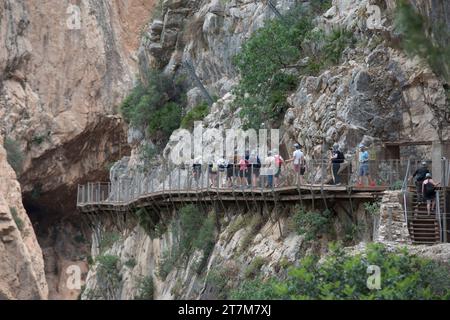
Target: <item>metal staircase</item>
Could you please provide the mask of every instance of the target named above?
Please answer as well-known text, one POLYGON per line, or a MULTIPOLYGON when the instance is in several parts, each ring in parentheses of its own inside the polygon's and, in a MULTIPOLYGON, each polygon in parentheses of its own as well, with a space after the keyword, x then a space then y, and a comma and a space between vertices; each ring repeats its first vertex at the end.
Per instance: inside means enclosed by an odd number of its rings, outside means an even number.
POLYGON ((440 212, 444 212, 444 198, 442 192, 437 192, 436 197, 437 197, 435 210, 432 210, 428 216, 426 202, 418 202, 417 195, 413 187, 409 190, 412 195, 412 206, 409 219, 408 227, 411 238, 413 244, 425 244, 432 245, 441 242, 440 212))

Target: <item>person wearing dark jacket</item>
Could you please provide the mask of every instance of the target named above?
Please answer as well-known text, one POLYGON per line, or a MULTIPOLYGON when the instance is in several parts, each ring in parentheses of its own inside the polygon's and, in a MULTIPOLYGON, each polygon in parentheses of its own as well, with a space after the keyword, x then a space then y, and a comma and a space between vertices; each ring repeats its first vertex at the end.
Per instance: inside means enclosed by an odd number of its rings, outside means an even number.
POLYGON ((417 202, 419 204, 423 202, 423 197, 422 186, 423 182, 426 178, 426 175, 430 173, 430 172, 427 166, 427 165, 426 161, 422 162, 420 167, 415 171, 412 177, 414 180, 416 186, 417 202))
POLYGON ((345 159, 345 155, 341 152, 338 144, 334 144, 332 149, 331 152, 331 162, 332 166, 333 180, 335 185, 340 185, 340 181, 339 170, 342 162, 343 163, 345 159))

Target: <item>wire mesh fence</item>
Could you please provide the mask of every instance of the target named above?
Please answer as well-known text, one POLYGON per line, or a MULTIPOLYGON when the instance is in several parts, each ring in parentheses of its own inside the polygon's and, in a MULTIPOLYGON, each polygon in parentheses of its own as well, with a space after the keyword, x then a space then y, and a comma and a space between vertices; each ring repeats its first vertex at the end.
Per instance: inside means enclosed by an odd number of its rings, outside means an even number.
POLYGON ((104 202, 117 203, 129 202, 147 194, 158 193, 198 191, 203 190, 227 190, 231 191, 248 190, 254 191, 287 188, 314 186, 320 185, 330 187, 334 186, 358 188, 363 188, 369 190, 401 189, 406 181, 412 182, 409 176, 421 165, 419 161, 384 160, 380 161, 369 161, 363 164, 356 161, 345 161, 336 165, 329 161, 312 160, 300 165, 285 162, 281 164, 275 162, 259 164, 253 164, 245 162, 196 163, 188 165, 177 166, 168 164, 148 171, 131 171, 121 176, 115 175, 111 182, 105 183, 96 182, 78 186, 77 204, 100 203, 104 202))

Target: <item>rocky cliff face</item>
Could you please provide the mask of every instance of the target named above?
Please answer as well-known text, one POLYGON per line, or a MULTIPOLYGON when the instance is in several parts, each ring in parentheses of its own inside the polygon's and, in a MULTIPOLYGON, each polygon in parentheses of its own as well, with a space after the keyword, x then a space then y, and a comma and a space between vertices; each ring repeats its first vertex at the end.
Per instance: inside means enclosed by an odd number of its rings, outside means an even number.
MULTIPOLYGON (((74 4, 70 1, 16 1, 4 0, 0 8, 0 124, 1 135, 13 140, 24 157, 18 177, 21 184, 28 212, 35 222, 43 242, 53 248, 45 251, 50 253, 56 247, 51 234, 59 231, 50 229, 59 224, 60 229, 73 228, 60 222, 63 217, 75 214, 76 184, 88 178, 105 179, 108 165, 128 152, 123 122, 116 116, 118 104, 133 85, 133 79, 137 69, 137 60, 135 52, 139 45, 140 31, 149 19, 154 1, 102 1, 82 0, 74 4)), ((51 296, 64 298, 64 294, 57 290, 60 281, 57 276, 51 287, 51 296)), ((49 257, 49 265, 61 258, 52 253, 49 257)), ((79 222, 75 218, 74 227, 79 230, 79 222)), ((77 260, 79 256, 65 259, 77 260)), ((57 274, 63 271, 57 268, 57 274)))
POLYGON ((5 150, 0 145, 0 179, 2 182, 0 185, 0 257, 0 299, 46 299, 48 296, 48 288, 44 271, 44 263, 41 249, 37 241, 33 227, 22 204, 21 188, 16 179, 16 176, 13 170, 7 162, 5 150))

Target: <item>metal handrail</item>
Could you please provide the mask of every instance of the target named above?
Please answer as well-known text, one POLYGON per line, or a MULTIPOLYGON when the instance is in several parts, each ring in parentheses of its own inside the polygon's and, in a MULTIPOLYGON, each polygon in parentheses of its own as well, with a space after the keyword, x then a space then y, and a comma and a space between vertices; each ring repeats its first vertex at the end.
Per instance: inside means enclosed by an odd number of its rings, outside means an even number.
MULTIPOLYGON (((130 172, 128 176, 116 177, 112 182, 104 183, 94 183, 90 182, 85 185, 78 185, 77 204, 89 204, 101 202, 110 203, 126 203, 134 200, 146 194, 158 192, 190 190, 201 190, 205 188, 209 192, 213 190, 214 194, 218 189, 230 189, 234 192, 240 192, 246 190, 261 192, 266 189, 265 184, 268 179, 267 173, 264 175, 261 167, 259 177, 255 176, 252 165, 244 174, 240 172, 239 164, 231 163, 231 167, 219 172, 214 177, 210 171, 208 164, 201 164, 200 170, 196 172, 189 166, 180 166, 173 169, 163 165, 163 171, 150 170, 146 173, 140 172, 130 172), (247 181, 243 186, 243 181, 247 181), (242 174, 243 179, 239 178, 242 174)), ((388 161, 370 161, 370 168, 371 180, 375 181, 384 188, 388 189, 397 178, 403 175, 405 166, 403 162, 390 160, 388 161)), ((327 160, 307 161, 303 184, 308 185, 323 186, 332 184, 331 163, 327 160)), ((275 186, 275 178, 269 189, 273 191, 280 188, 289 187, 298 187, 298 176, 291 164, 285 164, 276 180, 279 184, 275 186)), ((342 168, 345 172, 339 172, 341 179, 347 176, 347 181, 340 186, 348 187, 352 186, 357 182, 358 169, 357 165, 353 171, 354 165, 348 161, 342 168)), ((405 218, 407 222, 406 207, 406 193, 408 177, 411 170, 411 162, 408 161, 402 187, 405 204, 405 218)), ((367 185, 367 190, 371 190, 374 185, 367 185)))

